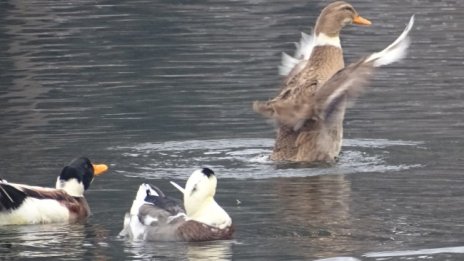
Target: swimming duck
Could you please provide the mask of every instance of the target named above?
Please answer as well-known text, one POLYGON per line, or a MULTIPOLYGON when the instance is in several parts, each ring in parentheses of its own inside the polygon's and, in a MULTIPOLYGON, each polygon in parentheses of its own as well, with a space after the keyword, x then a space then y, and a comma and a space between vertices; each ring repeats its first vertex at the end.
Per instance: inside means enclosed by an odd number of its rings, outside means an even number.
POLYGON ((294 57, 284 54, 279 71, 285 77, 281 91, 276 97, 266 102, 256 101, 252 104, 254 111, 264 116, 275 120, 278 128, 277 135, 271 159, 277 161, 318 162, 334 162, 340 153, 343 134, 343 122, 347 102, 355 99, 365 87, 374 68, 398 61, 404 57, 409 44, 408 34, 413 24, 413 16, 403 33, 390 45, 381 52, 374 53, 345 68, 339 34, 343 27, 349 24, 370 25, 370 21, 360 16, 356 10, 348 3, 341 1, 337 1, 324 8, 317 20, 313 36, 303 34, 302 39, 298 45, 294 57))
POLYGON ((0 225, 27 224, 54 223, 73 223, 83 220, 89 216, 90 210, 87 202, 84 196, 84 192, 88 189, 94 177, 102 174, 109 168, 104 164, 92 164, 88 158, 84 157, 80 157, 73 160, 66 166, 62 170, 57 179, 55 188, 51 188, 10 183, 4 180, 0 180, 0 225))
POLYGON ((216 191, 217 179, 213 171, 208 168, 202 168, 194 171, 189 178, 184 189, 174 182, 170 182, 183 193, 184 208, 179 200, 166 196, 158 187, 148 184, 142 184, 139 188, 129 213, 126 213, 124 220, 124 227, 119 235, 134 240, 159 241, 203 241, 231 239, 234 231, 231 218, 221 206, 213 199, 216 191))

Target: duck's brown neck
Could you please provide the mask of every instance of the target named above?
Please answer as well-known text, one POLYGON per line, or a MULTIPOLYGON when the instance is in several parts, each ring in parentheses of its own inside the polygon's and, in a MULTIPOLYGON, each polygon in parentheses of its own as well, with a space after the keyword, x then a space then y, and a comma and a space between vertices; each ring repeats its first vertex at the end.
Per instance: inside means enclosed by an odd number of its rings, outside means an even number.
POLYGON ((339 37, 342 27, 341 25, 330 20, 325 17, 319 17, 317 21, 315 26, 314 31, 316 35, 323 33, 328 36, 331 37, 339 37))

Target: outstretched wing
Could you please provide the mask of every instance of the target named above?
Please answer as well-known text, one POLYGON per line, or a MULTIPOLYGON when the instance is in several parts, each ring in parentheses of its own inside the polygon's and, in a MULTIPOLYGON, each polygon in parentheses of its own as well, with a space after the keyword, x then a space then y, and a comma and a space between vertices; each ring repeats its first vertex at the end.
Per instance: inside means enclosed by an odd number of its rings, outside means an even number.
POLYGON ((360 60, 359 62, 351 64, 338 72, 320 87, 314 95, 300 95, 291 100, 287 100, 283 99, 278 102, 254 102, 253 109, 258 112, 267 117, 275 119, 278 123, 288 126, 296 130, 300 128, 308 120, 323 121, 330 124, 336 112, 342 110, 341 106, 347 100, 353 100, 360 95, 367 85, 374 68, 389 64, 400 60, 405 57, 408 48, 410 43, 409 34, 414 22, 414 16, 412 16, 407 26, 403 32, 395 41, 382 51, 370 55, 360 60))
POLYGON ((330 123, 331 117, 338 111, 343 100, 352 101, 360 95, 367 85, 374 68, 390 64, 401 60, 406 56, 407 50, 410 45, 410 40, 409 33, 414 23, 414 14, 408 24, 400 36, 391 44, 381 51, 370 55, 358 62, 352 64, 341 70, 322 86, 316 94, 315 104, 316 108, 314 112, 317 118, 322 119, 330 123))

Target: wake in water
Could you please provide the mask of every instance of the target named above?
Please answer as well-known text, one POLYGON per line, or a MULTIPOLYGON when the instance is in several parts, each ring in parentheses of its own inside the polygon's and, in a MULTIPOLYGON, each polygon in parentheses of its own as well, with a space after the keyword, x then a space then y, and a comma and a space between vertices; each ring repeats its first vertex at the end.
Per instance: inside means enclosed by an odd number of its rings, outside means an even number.
POLYGON ((159 143, 147 143, 124 146, 112 147, 108 150, 117 151, 124 157, 117 162, 128 162, 119 166, 117 172, 130 177, 159 178, 171 177, 185 179, 193 169, 206 166, 212 168, 225 177, 239 179, 264 179, 278 177, 300 177, 333 174, 347 174, 365 172, 374 172, 397 171, 421 166, 414 163, 402 162, 390 163, 389 158, 390 151, 398 147, 412 147, 420 145, 420 142, 396 141, 381 139, 345 139, 343 152, 339 160, 335 165, 326 166, 311 166, 299 164, 277 164, 268 159, 272 151, 273 139, 217 139, 215 140, 202 140, 170 141, 159 143))

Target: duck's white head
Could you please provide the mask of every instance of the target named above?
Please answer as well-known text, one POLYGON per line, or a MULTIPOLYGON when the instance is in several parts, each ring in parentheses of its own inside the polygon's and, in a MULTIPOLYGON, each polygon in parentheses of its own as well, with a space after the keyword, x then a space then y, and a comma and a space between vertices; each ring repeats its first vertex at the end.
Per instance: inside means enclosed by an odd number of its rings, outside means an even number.
POLYGON ((189 178, 184 189, 180 188, 178 185, 176 186, 184 195, 184 206, 188 217, 192 219, 215 227, 224 228, 231 225, 232 221, 228 214, 217 203, 214 199, 214 196, 216 192, 217 179, 213 171, 208 168, 202 168, 194 171, 189 178))
POLYGON ((216 190, 217 183, 217 179, 212 170, 208 168, 202 168, 194 171, 191 175, 187 181, 185 188, 184 197, 184 204, 186 209, 187 215, 194 214, 199 206, 204 202, 209 199, 214 197, 216 190))

